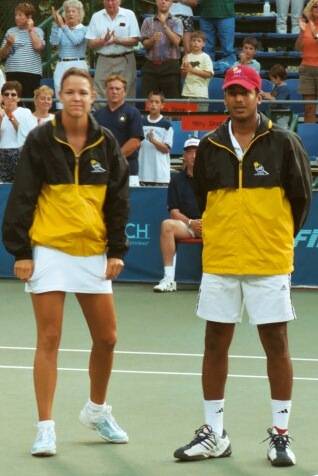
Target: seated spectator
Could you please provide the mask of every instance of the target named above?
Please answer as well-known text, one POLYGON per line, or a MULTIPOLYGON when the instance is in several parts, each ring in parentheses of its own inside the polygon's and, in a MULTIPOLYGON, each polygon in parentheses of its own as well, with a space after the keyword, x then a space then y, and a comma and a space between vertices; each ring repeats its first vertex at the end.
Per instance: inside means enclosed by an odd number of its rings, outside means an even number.
MULTIPOLYGON (((52 46, 57 47, 59 59, 54 72, 54 87, 56 97, 59 97, 61 79, 65 71, 72 67, 83 69, 88 71, 88 65, 85 58, 86 52, 86 36, 87 27, 81 23, 84 17, 84 10, 82 2, 78 0, 66 0, 63 4, 63 17, 52 6, 52 14, 54 21, 50 37, 50 42, 52 46)), ((57 108, 61 109, 61 103, 57 103, 57 108)))
MULTIPOLYGON (((213 65, 211 59, 208 54, 203 52, 203 50, 205 43, 205 34, 199 30, 195 32, 191 33, 190 48, 190 53, 184 56, 181 67, 181 72, 185 77, 182 93, 182 97, 195 100, 200 99, 208 99, 209 97, 208 88, 210 79, 213 75, 213 65)), ((209 103, 203 104, 198 103, 198 110, 206 112, 209 108, 209 103)))
POLYGON ((149 114, 143 120, 143 127, 144 139, 141 144, 138 157, 139 163, 139 175, 140 185, 157 186, 162 186, 167 185, 170 181, 170 152, 173 142, 173 129, 170 122, 162 116, 161 111, 164 105, 164 95, 160 92, 153 91, 148 94, 148 106, 149 114))
POLYGON ((257 50, 258 43, 256 38, 252 37, 246 37, 243 41, 242 46, 242 50, 239 55, 239 61, 236 61, 233 66, 240 65, 238 64, 243 64, 249 66, 254 69, 259 73, 260 73, 261 67, 260 63, 255 59, 255 57, 257 50))
POLYGON ((8 29, 5 34, 0 51, 0 59, 5 58, 5 72, 7 81, 18 81, 22 86, 22 97, 27 98, 32 98, 35 89, 40 86, 40 82, 42 74, 41 52, 45 46, 44 37, 44 33, 42 29, 34 26, 34 22, 32 18, 35 12, 35 8, 31 3, 21 2, 15 8, 15 20, 16 26, 8 29))
POLYGON ((37 125, 37 121, 28 108, 18 107, 22 91, 22 87, 20 83, 16 81, 8 81, 3 84, 1 91, 2 101, 2 106, 0 109, 0 182, 14 182, 16 167, 19 157, 21 148, 29 132, 37 125))
POLYGON ((215 73, 224 73, 227 69, 233 65, 236 60, 234 45, 235 33, 235 11, 234 0, 218 1, 204 0, 200 0, 198 9, 198 13, 200 16, 199 25, 200 23, 200 30, 204 32, 206 36, 206 43, 204 51, 210 56, 213 62, 215 73), (220 60, 215 61, 216 46, 217 40, 219 40, 222 56, 220 60))
POLYGON ((130 186, 139 186, 138 171, 138 149, 143 138, 142 119, 139 111, 136 107, 132 106, 125 102, 127 82, 121 75, 111 75, 105 80, 107 105, 97 110, 94 115, 99 124, 107 128, 113 133, 121 148, 121 151, 128 161, 130 177, 129 182, 130 186))
POLYGON ((277 13, 276 20, 276 32, 282 34, 287 34, 287 22, 289 6, 291 6, 291 32, 295 34, 299 34, 299 20, 301 16, 303 7, 304 7, 305 0, 276 0, 276 9, 277 13))
POLYGON ((281 101, 290 99, 290 91, 285 81, 287 74, 286 70, 284 66, 279 64, 275 64, 270 68, 269 73, 269 77, 273 84, 273 88, 271 92, 261 92, 263 99, 272 100, 279 102, 277 105, 273 104, 270 105, 270 109, 276 109, 287 108, 281 101))
POLYGON ((147 97, 150 91, 154 90, 159 90, 163 92, 166 98, 180 98, 180 71, 179 60, 181 55, 180 50, 180 45, 183 34, 183 28, 181 20, 171 15, 169 11, 172 4, 172 0, 156 0, 157 12, 154 16, 145 18, 142 24, 141 31, 141 39, 146 51, 146 58, 141 70, 142 74, 142 78, 141 91, 142 97, 147 97))
POLYGON ((183 50, 184 54, 188 54, 190 51, 190 38, 191 34, 194 30, 193 12, 192 8, 196 7, 198 3, 198 0, 184 0, 180 1, 174 0, 170 8, 170 13, 175 16, 181 19, 183 26, 183 50))
POLYGON ((34 101, 35 109, 33 114, 37 120, 39 126, 40 125, 54 118, 54 114, 49 112, 51 108, 53 103, 53 99, 54 91, 46 85, 44 85, 34 91, 34 101))
POLYGON ((153 288, 154 292, 172 292, 177 290, 175 279, 175 266, 176 240, 195 237, 201 237, 202 227, 201 214, 192 188, 193 170, 196 152, 200 141, 195 138, 190 138, 185 141, 184 146, 184 170, 172 176, 168 189, 168 208, 170 212, 170 218, 163 221, 161 227, 160 244, 164 267, 164 278, 153 288))
POLYGON ((104 86, 105 80, 109 75, 115 74, 123 76, 127 81, 127 97, 136 98, 136 62, 134 52, 134 48, 138 43, 140 36, 140 29, 134 12, 128 9, 120 7, 120 0, 103 0, 104 4, 104 9, 94 13, 90 21, 86 35, 89 47, 97 51, 97 60, 94 81, 98 96, 103 99, 105 92, 104 86))

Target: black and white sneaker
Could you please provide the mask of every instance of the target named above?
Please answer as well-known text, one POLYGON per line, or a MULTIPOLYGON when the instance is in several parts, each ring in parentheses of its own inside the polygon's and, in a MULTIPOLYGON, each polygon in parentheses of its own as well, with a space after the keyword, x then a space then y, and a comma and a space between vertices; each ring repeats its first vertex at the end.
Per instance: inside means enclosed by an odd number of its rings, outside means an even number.
POLYGON ((231 445, 227 434, 224 429, 222 437, 215 433, 209 425, 204 425, 195 431, 195 437, 190 443, 178 449, 174 452, 174 457, 183 461, 193 461, 211 458, 226 457, 231 455, 231 445))
POLYGON ((275 428, 269 428, 267 431, 269 435, 264 441, 269 440, 269 447, 267 453, 267 457, 273 466, 283 467, 284 466, 291 466, 296 464, 296 459, 295 455, 291 449, 290 446, 291 437, 289 436, 287 432, 283 434, 279 434, 275 428))

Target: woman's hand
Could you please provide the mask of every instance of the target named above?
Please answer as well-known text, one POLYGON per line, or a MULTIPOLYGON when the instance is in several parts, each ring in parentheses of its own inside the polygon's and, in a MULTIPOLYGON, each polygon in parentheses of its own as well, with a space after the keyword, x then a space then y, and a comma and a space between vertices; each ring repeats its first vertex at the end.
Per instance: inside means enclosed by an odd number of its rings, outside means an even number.
POLYGON ((15 262, 14 269, 14 273, 17 278, 24 282, 28 281, 31 277, 33 273, 34 267, 34 265, 33 260, 29 259, 24 259, 26 260, 19 260, 15 262))
POLYGON ((15 36, 10 34, 9 34, 6 39, 6 44, 8 47, 12 47, 15 42, 15 36))
POLYGON ((114 279, 119 275, 122 270, 124 266, 124 261, 118 258, 110 258, 107 260, 106 279, 114 280, 112 279, 114 279))

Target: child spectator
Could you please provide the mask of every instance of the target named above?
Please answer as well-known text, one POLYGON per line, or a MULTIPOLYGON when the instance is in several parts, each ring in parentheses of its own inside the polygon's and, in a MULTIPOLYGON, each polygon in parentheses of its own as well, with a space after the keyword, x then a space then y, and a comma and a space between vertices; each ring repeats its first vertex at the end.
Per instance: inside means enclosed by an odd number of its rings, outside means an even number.
MULTIPOLYGON (((200 31, 191 32, 190 47, 190 53, 183 58, 181 69, 182 74, 185 75, 185 79, 181 96, 189 99, 209 99, 208 88, 209 82, 214 73, 212 61, 209 55, 203 52, 203 49, 205 45, 205 34, 200 31)), ((208 111, 208 103, 204 104, 199 104, 197 108, 201 111, 208 111)))
POLYGON ((140 185, 155 186, 160 186, 167 185, 170 181, 170 151, 173 141, 173 130, 170 121, 164 118, 161 113, 164 103, 164 97, 163 92, 151 91, 148 96, 149 115, 143 121, 144 140, 142 141, 139 152, 139 175, 140 185))
POLYGON ((280 64, 275 64, 270 68, 269 73, 269 77, 273 84, 273 88, 271 92, 262 92, 262 96, 264 99, 271 100, 279 101, 280 103, 276 105, 271 103, 270 109, 281 109, 287 107, 281 101, 290 99, 290 92, 288 87, 285 81, 287 75, 286 70, 284 66, 280 64))
POLYGON ((242 50, 239 56, 239 61, 235 62, 233 66, 236 66, 240 64, 244 64, 253 68, 259 73, 261 69, 261 65, 260 64, 255 58, 256 53, 258 44, 257 39, 253 37, 246 37, 243 41, 242 46, 242 50))
POLYGON ((170 8, 170 13, 174 16, 180 18, 183 24, 183 46, 184 54, 188 54, 190 51, 190 44, 191 34, 194 30, 193 12, 192 8, 196 7, 198 3, 198 0, 184 0, 180 1, 174 0, 170 8))

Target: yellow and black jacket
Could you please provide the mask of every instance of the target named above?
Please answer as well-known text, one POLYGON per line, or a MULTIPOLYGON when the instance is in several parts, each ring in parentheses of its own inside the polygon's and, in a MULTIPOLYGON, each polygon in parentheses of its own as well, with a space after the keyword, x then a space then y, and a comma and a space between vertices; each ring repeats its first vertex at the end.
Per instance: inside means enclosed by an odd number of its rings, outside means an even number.
POLYGON ((275 126, 262 114, 256 133, 241 161, 237 157, 233 148, 229 134, 227 121, 215 131, 205 136, 200 143, 194 168, 194 186, 203 214, 203 271, 207 273, 245 275, 270 275, 291 273, 293 266, 293 238, 302 226, 309 210, 311 197, 311 175, 309 161, 299 138, 296 134, 275 126))
POLYGON ((27 137, 17 168, 16 178, 8 201, 3 224, 3 240, 7 250, 18 259, 32 259, 32 247, 36 244, 54 248, 72 255, 89 256, 107 252, 109 257, 122 257, 127 248, 125 228, 128 217, 128 163, 122 155, 118 144, 111 132, 97 124, 94 118, 90 115, 87 141, 85 146, 77 155, 68 142, 61 121, 61 115, 57 114, 53 121, 36 128, 27 137))

